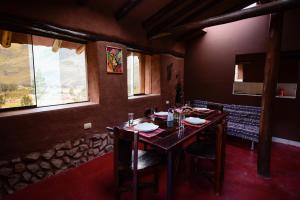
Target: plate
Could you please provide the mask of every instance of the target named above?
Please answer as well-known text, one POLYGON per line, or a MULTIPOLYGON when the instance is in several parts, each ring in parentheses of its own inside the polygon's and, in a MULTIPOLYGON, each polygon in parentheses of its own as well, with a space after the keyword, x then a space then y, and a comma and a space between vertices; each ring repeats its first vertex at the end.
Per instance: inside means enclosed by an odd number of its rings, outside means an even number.
POLYGON ((204 119, 199 118, 195 117, 189 117, 185 119, 185 121, 191 124, 196 124, 194 125, 198 124, 202 124, 206 122, 206 120, 204 119))
POLYGON ((193 110, 200 111, 209 111, 210 109, 202 107, 196 107, 192 109, 195 109, 193 110))
POLYGON ((155 130, 159 128, 159 126, 152 123, 145 122, 140 124, 139 124, 135 126, 134 127, 135 130, 143 132, 150 132, 155 130))
POLYGON ((154 112, 154 115, 159 116, 168 116, 168 112, 154 112))

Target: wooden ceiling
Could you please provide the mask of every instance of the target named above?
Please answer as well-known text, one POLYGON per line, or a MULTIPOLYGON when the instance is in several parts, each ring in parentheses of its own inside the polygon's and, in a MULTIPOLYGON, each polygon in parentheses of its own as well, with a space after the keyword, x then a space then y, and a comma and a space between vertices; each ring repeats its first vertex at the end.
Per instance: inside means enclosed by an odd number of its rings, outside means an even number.
MULTIPOLYGON (((128 22, 140 23, 145 30, 149 38, 157 34, 177 26, 198 20, 207 19, 207 18, 239 10, 257 1, 258 0, 112 0, 108 1, 88 0, 71 0, 79 5, 97 8, 101 11, 109 12, 119 23, 128 22)), ((190 38, 192 33, 188 32, 183 35, 174 35, 175 39, 183 39, 190 38)), ((203 33, 203 31, 195 32, 193 32, 192 35, 198 35, 203 33)), ((61 0, 64 1, 72 1, 70 0, 61 0)))
MULTIPOLYGON (((167 1, 139 0, 125 0, 114 13, 118 21, 132 19, 133 15, 135 19, 145 19, 140 21, 143 27, 146 31, 149 38, 159 33, 177 26, 197 20, 205 19, 210 17, 227 13, 234 11, 239 10, 257 1, 255 0, 171 0, 167 1), (153 2, 161 2, 156 4, 153 2), (151 12, 148 12, 150 8, 151 12)), ((175 39, 183 38, 187 38, 186 35, 192 35, 189 33, 185 33, 187 34, 175 36, 175 39)), ((201 30, 197 33, 192 33, 195 35, 201 34, 201 30)))
MULTIPOLYGON (((43 0, 43 4, 58 4, 75 5, 89 9, 95 12, 97 12, 114 17, 117 22, 124 25, 133 23, 142 27, 145 31, 149 39, 158 34, 179 26, 184 24, 209 18, 215 16, 239 10, 258 0, 43 0)), ((201 30, 177 34, 173 34, 172 37, 177 40, 185 40, 203 33, 203 31, 201 30)), ((26 0, 30 4, 34 4, 35 0, 26 0)), ((266 0, 260 0, 265 2, 266 0)))

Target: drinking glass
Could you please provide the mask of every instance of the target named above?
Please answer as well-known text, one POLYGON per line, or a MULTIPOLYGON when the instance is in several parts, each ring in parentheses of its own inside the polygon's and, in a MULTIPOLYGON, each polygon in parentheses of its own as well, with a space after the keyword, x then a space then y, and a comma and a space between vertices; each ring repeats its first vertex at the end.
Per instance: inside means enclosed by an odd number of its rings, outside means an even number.
POLYGON ((154 117, 155 109, 153 108, 151 108, 151 111, 150 115, 151 121, 155 121, 155 115, 154 117))
POLYGON ((134 115, 134 113, 128 113, 128 125, 131 126, 133 125, 134 115))
POLYGON ((188 100, 187 99, 185 106, 191 107, 189 106, 191 106, 191 102, 188 100))
POLYGON ((184 114, 183 113, 179 113, 179 128, 185 127, 184 126, 183 121, 185 118, 184 114))

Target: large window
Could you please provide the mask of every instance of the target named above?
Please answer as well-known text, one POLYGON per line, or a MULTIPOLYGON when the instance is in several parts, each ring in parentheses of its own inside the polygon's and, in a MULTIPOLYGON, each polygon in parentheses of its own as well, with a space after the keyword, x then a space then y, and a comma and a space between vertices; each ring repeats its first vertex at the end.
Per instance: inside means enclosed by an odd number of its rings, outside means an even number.
POLYGON ((160 56, 147 55, 139 53, 133 52, 129 52, 127 58, 127 71, 128 93, 129 97, 142 95, 153 94, 160 94, 160 56))
MULTIPOLYGON (((256 53, 252 54, 244 54, 236 56, 235 71, 233 87, 233 94, 240 95, 255 95, 259 96, 263 94, 264 75, 264 71, 266 55, 263 53, 256 53)), ((277 86, 276 97, 285 98, 296 98, 297 94, 297 89, 300 59, 299 58, 300 52, 282 52, 280 58, 280 64, 278 74, 277 86)))
POLYGON ((33 107, 37 107, 72 103, 88 101, 87 78, 86 67, 85 48, 84 44, 80 44, 66 41, 43 37, 0 30, 1 37, 0 56, 0 109, 3 110, 14 108, 33 107))

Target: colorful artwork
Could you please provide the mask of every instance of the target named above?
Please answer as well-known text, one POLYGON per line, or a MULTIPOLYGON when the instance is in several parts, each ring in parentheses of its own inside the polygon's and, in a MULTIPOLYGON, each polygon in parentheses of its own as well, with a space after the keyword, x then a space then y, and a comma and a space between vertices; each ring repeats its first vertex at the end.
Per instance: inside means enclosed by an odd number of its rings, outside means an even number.
POLYGON ((122 50, 121 48, 111 47, 106 47, 107 63, 107 72, 110 73, 123 73, 123 65, 122 50))

